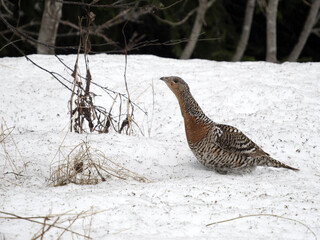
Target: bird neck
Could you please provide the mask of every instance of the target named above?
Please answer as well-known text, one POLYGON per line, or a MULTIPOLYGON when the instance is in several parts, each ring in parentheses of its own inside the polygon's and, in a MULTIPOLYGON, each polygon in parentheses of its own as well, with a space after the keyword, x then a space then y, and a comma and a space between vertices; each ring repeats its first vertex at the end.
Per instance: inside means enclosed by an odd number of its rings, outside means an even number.
POLYGON ((210 124, 212 122, 203 112, 196 101, 193 97, 189 91, 185 91, 178 94, 176 94, 178 99, 182 115, 183 115, 187 140, 189 144, 193 144, 198 142, 208 133, 210 124))
POLYGON ((180 107, 182 115, 183 115, 184 119, 186 119, 186 117, 194 117, 197 119, 202 119, 205 117, 206 117, 202 110, 188 89, 183 91, 176 94, 180 107))

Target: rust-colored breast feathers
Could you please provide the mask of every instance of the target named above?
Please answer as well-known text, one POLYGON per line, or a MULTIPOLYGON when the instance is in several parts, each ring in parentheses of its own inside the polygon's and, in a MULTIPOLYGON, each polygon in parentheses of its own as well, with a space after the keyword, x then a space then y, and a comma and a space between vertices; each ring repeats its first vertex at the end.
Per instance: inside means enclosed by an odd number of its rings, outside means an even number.
POLYGON ((209 130, 209 126, 206 124, 201 122, 197 122, 195 117, 187 114, 185 114, 184 117, 185 124, 185 128, 187 140, 190 143, 196 143, 203 139, 207 134, 209 130))

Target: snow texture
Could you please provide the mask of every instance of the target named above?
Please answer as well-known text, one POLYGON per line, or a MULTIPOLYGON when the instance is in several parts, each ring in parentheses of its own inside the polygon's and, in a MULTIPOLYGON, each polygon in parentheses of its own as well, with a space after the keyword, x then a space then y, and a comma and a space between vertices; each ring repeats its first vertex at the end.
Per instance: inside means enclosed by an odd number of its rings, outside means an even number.
MULTIPOLYGON (((16 172, 23 176, 15 176, 5 158, 4 150, 0 147, 0 211, 25 217, 44 216, 51 214, 78 214, 85 210, 96 214, 75 221, 71 228, 74 232, 89 235, 94 239, 288 239, 316 239, 320 234, 320 63, 291 63, 275 64, 263 62, 248 62, 234 63, 203 60, 175 60, 146 55, 129 55, 126 76, 132 101, 149 113, 146 115, 135 107, 135 119, 144 135, 136 127, 133 135, 118 134, 113 131, 107 134, 84 134, 68 133, 69 124, 68 103, 71 93, 48 73, 38 68, 24 58, 0 58, 0 121, 14 128, 11 135, 15 143, 9 138, 5 140, 6 150, 17 166, 16 172), (252 139, 273 157, 291 166, 299 168, 299 172, 282 169, 259 167, 251 173, 243 175, 221 175, 207 169, 197 162, 186 142, 183 121, 176 98, 159 77, 172 75, 180 76, 189 84, 192 94, 207 115, 216 122, 235 126, 252 139), (112 177, 96 185, 80 185, 70 184, 60 187, 49 186, 50 166, 65 135, 64 145, 76 145, 86 139, 92 147, 100 149, 104 154, 117 163, 151 180, 143 184, 132 179, 124 180, 112 177), (252 214, 273 214, 242 218, 209 226, 206 224, 252 214), (18 148, 24 160, 19 157, 18 148)), ((93 81, 116 91, 125 93, 124 81, 125 59, 123 55, 101 55, 89 55, 91 73, 93 81)), ((9 219, 7 215, 0 213, 0 239, 30 239, 43 228, 40 224, 17 219, 9 219)), ((60 63, 54 56, 30 55, 31 59, 41 66, 72 81, 71 71, 60 63)), ((92 85, 92 92, 96 93, 95 103, 109 108, 113 100, 100 89, 92 85)), ((44 239, 57 239, 63 230, 53 227, 44 234, 44 239)), ((60 56, 69 67, 74 67, 76 55, 60 56)), ((71 239, 71 232, 62 234, 62 239, 71 239)), ((80 73, 85 75, 84 62, 80 62, 80 73)), ((66 228, 71 222, 63 222, 59 225, 66 228)), ((73 234, 74 240, 83 238, 73 234)), ((49 219, 47 223, 53 223, 53 219, 49 219)))

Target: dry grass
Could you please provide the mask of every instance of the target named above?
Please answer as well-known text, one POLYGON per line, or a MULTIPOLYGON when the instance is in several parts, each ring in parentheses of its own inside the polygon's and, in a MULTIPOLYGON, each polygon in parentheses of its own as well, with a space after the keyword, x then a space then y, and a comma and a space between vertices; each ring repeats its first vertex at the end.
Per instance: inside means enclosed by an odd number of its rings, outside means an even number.
POLYGON ((105 181, 112 176, 124 180, 129 179, 133 179, 140 182, 146 182, 149 180, 121 166, 110 159, 101 151, 90 146, 87 141, 83 141, 74 147, 61 146, 59 147, 57 157, 58 157, 57 161, 53 162, 51 168, 50 185, 55 186, 62 186, 71 183, 83 185, 93 185, 105 181))
POLYGON ((47 239, 47 237, 51 239, 59 239, 68 233, 68 239, 80 238, 83 239, 92 239, 92 237, 90 236, 92 228, 92 220, 93 216, 104 211, 94 212, 92 208, 87 211, 82 211, 79 213, 68 213, 70 212, 59 214, 48 214, 44 216, 23 216, 3 211, 0 211, 0 218, 8 220, 8 221, 17 220, 27 221, 40 226, 38 231, 32 236, 31 240, 42 239, 47 239), (72 230, 73 225, 82 219, 82 225, 87 227, 83 231, 83 233, 72 230), (54 238, 53 237, 53 232, 51 232, 49 237, 48 231, 55 229, 54 238))
POLYGON ((4 157, 3 172, 5 174, 13 174, 16 178, 21 175, 21 173, 25 170, 26 166, 26 164, 22 156, 12 135, 12 133, 14 129, 14 127, 8 127, 6 122, 2 117, 0 128, 0 144, 3 152, 0 152, 1 155, 2 153, 4 157), (8 150, 8 146, 9 144, 13 145, 14 150, 13 154, 12 151, 8 150), (18 165, 17 160, 21 160, 18 165))

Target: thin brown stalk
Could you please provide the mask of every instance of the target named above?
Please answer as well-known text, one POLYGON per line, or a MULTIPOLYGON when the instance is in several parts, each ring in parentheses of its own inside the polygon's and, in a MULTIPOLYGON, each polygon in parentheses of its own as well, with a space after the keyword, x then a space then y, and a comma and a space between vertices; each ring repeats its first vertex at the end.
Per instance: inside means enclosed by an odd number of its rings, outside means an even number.
MULTIPOLYGON (((18 153, 21 160, 24 164, 25 167, 26 165, 26 164, 18 147, 14 139, 11 134, 12 131, 10 131, 9 134, 10 137, 13 144, 14 144, 15 148, 18 153)), ((3 119, 4 124, 7 130, 8 129, 9 129, 5 120, 3 119)))
MULTIPOLYGON (((26 221, 42 225, 45 223, 35 220, 34 220, 31 218, 26 218, 12 213, 1 211, 0 212, 2 214, 7 215, 13 217, 20 220, 26 220, 26 221)), ((71 230, 64 227, 59 226, 54 224, 48 223, 46 223, 48 226, 69 232, 78 236, 83 237, 87 239, 91 239, 89 237, 85 235, 71 230)))
POLYGON ((130 113, 130 106, 131 102, 130 97, 130 93, 128 87, 126 73, 127 75, 127 43, 126 39, 125 30, 126 24, 129 22, 126 22, 123 27, 122 29, 123 39, 124 37, 124 41, 125 47, 124 45, 125 56, 125 60, 124 77, 125 87, 127 95, 127 118, 126 118, 128 122, 127 133, 128 134, 130 134, 131 124, 131 118, 132 120, 130 113))
POLYGON ((80 52, 81 44, 81 39, 80 37, 80 42, 78 48, 77 56, 75 65, 74 66, 74 70, 72 74, 72 75, 74 78, 73 86, 71 95, 70 100, 70 132, 72 132, 73 124, 73 100, 75 93, 76 87, 78 84, 78 61, 80 52))
POLYGON ((310 227, 304 223, 298 220, 290 218, 277 215, 273 214, 250 214, 248 215, 240 216, 233 218, 223 220, 210 223, 206 225, 207 227, 213 225, 219 224, 222 223, 229 222, 245 218, 256 217, 273 217, 287 220, 292 221, 301 225, 308 229, 314 236, 316 240, 317 238, 316 234, 312 231, 310 227))
POLYGON ((48 225, 46 229, 46 224, 47 226, 46 222, 48 219, 49 218, 45 217, 44 220, 41 230, 40 229, 41 233, 40 234, 33 237, 32 236, 32 240, 35 240, 39 238, 39 236, 41 240, 45 239, 44 238, 45 233, 47 232, 59 221, 60 217, 57 217, 55 221, 51 224, 53 225, 48 225))
MULTIPOLYGON (((83 212, 81 212, 74 218, 73 218, 69 225, 66 227, 58 237, 57 240, 61 239, 61 238, 66 231, 71 228, 71 227, 83 212)), ((87 235, 86 238, 90 239, 89 235, 88 237, 87 235)))

